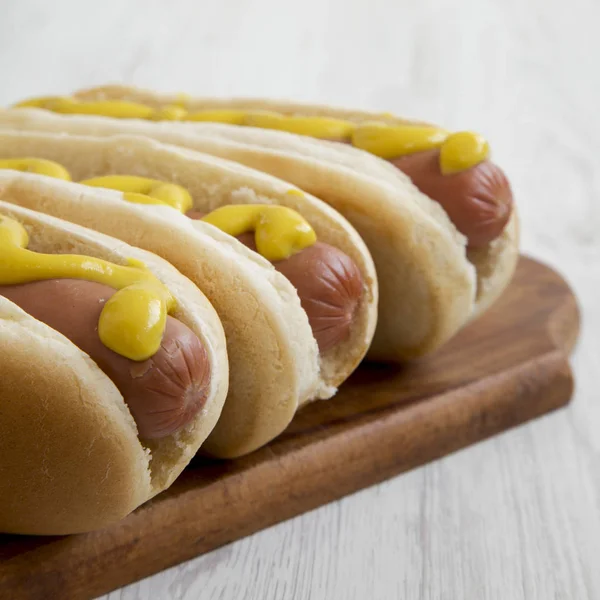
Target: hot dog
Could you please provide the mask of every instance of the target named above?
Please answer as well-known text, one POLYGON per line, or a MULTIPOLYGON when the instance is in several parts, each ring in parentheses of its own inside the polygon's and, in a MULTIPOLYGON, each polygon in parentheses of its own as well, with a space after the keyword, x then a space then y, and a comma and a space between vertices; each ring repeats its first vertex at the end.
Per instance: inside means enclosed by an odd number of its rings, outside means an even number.
MULTIPOLYGON (((206 219, 232 234, 246 246, 270 259, 277 270, 285 275, 299 293, 301 304, 308 316, 313 333, 321 352, 329 351, 349 337, 356 317, 364 287, 362 276, 355 262, 345 253, 329 244, 315 242, 313 228, 296 212, 284 208, 265 205, 229 206, 228 214, 215 217, 194 209, 189 210, 184 214, 194 220, 206 219), (256 236, 262 235, 266 252, 271 245, 277 256, 268 256, 254 243, 255 235, 243 233, 256 229, 256 236), (228 220, 233 222, 241 235, 234 234, 229 228, 228 220), (309 236, 300 243, 291 241, 295 236, 309 236), (270 228, 270 233, 260 234, 261 229, 270 228), (238 223, 247 222, 241 229, 238 223)), ((84 180, 83 184, 125 191, 125 198, 134 203, 167 205, 182 212, 192 205, 193 199, 185 188, 166 182, 126 176, 109 176, 84 180)), ((70 173, 62 166, 43 159, 36 158, 0 161, 0 168, 35 169, 46 175, 70 179, 70 173)))
MULTIPOLYGON (((440 163, 441 150, 436 148, 387 159, 408 176, 417 188, 442 206, 458 230, 466 236, 470 247, 475 248, 485 247, 500 236, 508 223, 512 212, 513 198, 509 182, 502 170, 490 160, 485 160, 465 169, 452 173, 443 173, 440 163)), ((340 143, 351 144, 350 140, 332 140, 340 143)))
POLYGON ((470 247, 485 247, 501 235, 511 216, 513 198, 508 180, 500 168, 490 161, 485 161, 458 173, 445 175, 440 171, 439 160, 440 150, 434 149, 393 159, 389 161, 407 174, 420 191, 440 203, 457 229, 467 237, 470 247))
MULTIPOLYGON (((295 211, 285 208, 266 205, 229 205, 208 214, 192 209, 184 214, 193 220, 206 220, 234 236, 247 247, 269 259, 278 271, 286 276, 298 293, 302 307, 306 311, 313 334, 322 353, 330 351, 349 337, 357 314, 364 287, 361 273, 356 264, 347 254, 329 244, 314 241, 315 235, 310 225, 295 211), (262 238, 264 250, 255 242, 262 238)), ((133 202, 149 203, 163 202, 182 211, 192 201, 185 188, 158 181, 154 182, 125 176, 110 176, 83 180, 84 184, 126 191, 133 188, 149 191, 150 195, 143 198, 126 193, 125 198, 133 202)))
POLYGON ((0 532, 59 535, 89 531, 113 523, 171 485, 213 430, 227 395, 228 371, 225 336, 217 314, 199 290, 168 263, 151 254, 85 228, 16 205, 20 197, 48 200, 69 192, 62 186, 45 185, 43 178, 4 172, 0 179, 0 412, 0 532))
POLYGON ((351 145, 386 159, 410 177, 419 190, 441 204, 458 230, 466 236, 472 248, 484 247, 499 237, 507 224, 512 211, 512 195, 507 178, 498 166, 487 159, 487 143, 479 136, 465 132, 448 137, 459 142, 448 144, 445 138, 449 136, 442 130, 403 122, 400 126, 387 114, 383 120, 371 123, 350 114, 346 119, 326 117, 326 111, 307 107, 290 112, 285 105, 277 110, 264 110, 265 106, 246 100, 232 101, 219 103, 183 98, 159 100, 142 91, 129 91, 118 86, 84 91, 73 97, 55 97, 34 99, 18 105, 40 107, 68 114, 95 114, 124 119, 130 118, 190 122, 216 122, 288 132, 351 145), (445 152, 453 154, 459 167, 446 174, 440 164, 441 155, 445 152), (482 153, 475 162, 466 156, 474 151, 482 153), (394 147, 402 151, 395 156, 394 147), (467 165, 459 164, 466 158, 467 165))
POLYGON ((203 451, 224 458, 240 456, 266 443, 286 428, 298 408, 311 400, 330 397, 364 356, 374 333, 376 318, 377 284, 371 259, 357 233, 332 209, 298 190, 232 163, 139 138, 102 138, 2 132, 0 136, 0 188, 3 174, 26 181, 43 179, 45 186, 66 188, 51 202, 24 193, 14 202, 105 232, 151 251, 172 263, 204 292, 219 314, 227 337, 231 376, 228 398, 220 420, 203 446, 203 451), (45 176, 14 171, 35 169, 45 176), (60 181, 63 176, 82 183, 60 181), (200 219, 186 217, 193 210, 200 219))
POLYGON ((76 346, 89 355, 115 384, 121 393, 136 422, 140 436, 146 439, 160 439, 180 431, 196 417, 205 404, 209 390, 210 366, 206 349, 197 336, 185 325, 173 317, 168 317, 160 349, 147 361, 135 362, 112 351, 101 342, 97 331, 100 314, 105 303, 116 292, 111 287, 89 281, 60 279, 39 281, 20 285, 0 286, 0 295, 13 302, 32 316, 70 339, 76 346))
POLYGON ((124 134, 142 135, 161 142, 231 160, 279 178, 328 203, 350 221, 369 247, 381 284, 379 303, 379 325, 368 354, 375 360, 408 360, 439 348, 465 324, 488 308, 505 288, 514 273, 518 256, 518 219, 502 174, 486 165, 489 149, 482 136, 457 134, 389 115, 256 99, 213 99, 161 94, 117 85, 81 91, 54 104, 41 98, 29 104, 38 108, 19 108, 0 113, 0 127, 15 130, 56 132, 111 137, 124 134), (462 174, 452 175, 444 167, 443 178, 420 180, 419 174, 426 158, 418 154, 439 149, 462 174), (461 196, 438 194, 437 201, 425 193, 442 192, 447 184, 453 189, 457 181, 465 191, 461 196), (477 192, 481 181, 491 183, 480 198, 472 199, 471 190, 477 192), (391 162, 402 163, 419 187, 391 162), (105 116, 77 115, 80 108, 105 116), (127 103, 129 113, 120 113, 121 103, 127 103))
MULTIPOLYGON (((352 325, 355 321, 364 286, 362 276, 355 262, 346 254, 328 244, 318 242, 287 259, 273 263, 275 268, 287 278, 297 290, 303 307, 307 315, 321 352, 327 352, 349 336, 352 325)), ((254 241, 251 237, 240 241, 254 250, 254 241)))
MULTIPOLYGON (((131 118, 192 122, 217 122, 282 131, 348 144, 382 157, 408 175, 419 190, 441 204, 458 230, 466 236, 471 247, 478 248, 484 247, 500 236, 508 222, 512 208, 512 196, 508 180, 500 168, 482 155, 477 161, 466 165, 461 165, 451 173, 444 173, 440 163, 440 155, 449 148, 460 161, 478 145, 487 154, 487 143, 478 136, 462 132, 462 141, 453 148, 445 142, 446 133, 439 129, 404 123, 399 125, 387 114, 382 121, 370 122, 352 117, 344 119, 327 117, 325 112, 306 107, 306 114, 301 108, 289 114, 285 106, 279 110, 266 110, 255 102, 243 100, 225 103, 225 109, 217 109, 214 102, 195 101, 188 99, 162 103, 141 92, 140 98, 129 98, 129 94, 118 87, 85 91, 73 97, 38 99, 24 103, 25 106, 39 106, 67 114, 97 114, 126 119, 131 118), (394 155, 394 148, 402 149, 399 155, 394 155), (434 152, 442 144, 443 149, 434 152)), ((456 140, 456 134, 449 139, 456 140)))
MULTIPOLYGON (((297 291, 303 308, 307 314, 312 330, 321 352, 327 352, 349 336, 352 324, 355 320, 364 285, 361 273, 356 264, 348 255, 328 244, 318 242, 285 259, 274 262, 274 267, 288 279, 297 291)), ((253 252, 257 250, 254 234, 246 233, 235 237, 253 252)), ((206 214, 199 211, 190 210, 185 215, 194 220, 201 220, 206 214)))

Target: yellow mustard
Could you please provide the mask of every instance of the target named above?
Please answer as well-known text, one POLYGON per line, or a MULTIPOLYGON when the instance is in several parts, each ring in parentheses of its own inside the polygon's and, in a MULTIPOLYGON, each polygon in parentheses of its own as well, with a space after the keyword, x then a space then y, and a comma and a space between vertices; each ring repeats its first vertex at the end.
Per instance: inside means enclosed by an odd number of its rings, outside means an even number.
POLYGON ((9 169, 23 172, 27 172, 52 177, 63 180, 70 181, 71 177, 68 171, 61 165, 55 162, 47 160, 35 158, 17 158, 13 159, 8 159, 0 160, 0 169, 9 169))
POLYGON ((331 139, 336 140, 349 138, 356 127, 354 123, 338 119, 323 117, 286 116, 274 112, 263 111, 247 113, 241 124, 254 127, 278 130, 323 139, 331 139))
POLYGON ((219 109, 215 110, 205 110, 189 113, 185 118, 186 121, 208 122, 214 122, 238 125, 242 125, 246 116, 246 112, 241 110, 219 109))
MULTIPOLYGON (((255 231, 255 239, 258 252, 270 261, 281 260, 315 243, 316 234, 309 224, 299 213, 286 207, 266 205, 229 205, 217 209, 205 216, 203 220, 234 236, 251 231, 255 231)), ((168 205, 184 214, 193 207, 193 201, 188 191, 181 186, 166 183, 156 180, 132 176, 107 176, 81 181, 81 184, 113 189, 124 192, 125 200, 135 203, 168 205)), ((288 193, 303 194, 298 190, 292 190, 288 193)))
POLYGON ((372 122, 358 126, 352 134, 352 144, 356 147, 386 159, 390 159, 439 147, 449 134, 440 128, 405 125, 390 125, 372 122))
MULTIPOLYGON (((130 203, 146 205, 171 206, 170 204, 164 201, 155 198, 151 196, 139 193, 133 192, 123 192, 123 199, 130 203)), ((112 188, 105 188, 108 189, 114 189, 112 188)))
POLYGON ((286 191, 286 195, 292 196, 303 197, 304 199, 305 195, 300 189, 293 188, 286 191))
MULTIPOLYGON (((316 242, 316 234, 310 225, 298 212, 282 206, 264 205, 229 205, 219 208, 204 216, 203 220, 234 236, 254 230, 257 250, 262 256, 272 261, 285 259, 316 242)), ((169 205, 184 214, 193 207, 191 195, 184 187, 155 180, 133 176, 108 176, 80 181, 81 184, 123 191, 125 200, 135 203, 169 205)), ((304 195, 300 190, 289 190, 290 194, 304 195)))
POLYGON ((62 101, 69 100, 69 97, 57 96, 47 96, 45 97, 37 97, 28 99, 15 104, 14 107, 17 108, 41 108, 49 110, 53 110, 52 108, 55 103, 62 101))
POLYGON ((254 231, 257 250, 262 256, 271 261, 277 261, 285 259, 316 242, 316 234, 307 221, 297 212, 289 208, 276 205, 254 204, 246 205, 227 205, 219 208, 204 216, 202 220, 213 225, 232 236, 237 236, 247 232, 254 231))
MULTIPOLYGON (((299 213, 286 207, 266 205, 229 205, 218 209, 205 216, 204 220, 234 236, 254 230, 258 252, 269 260, 282 260, 315 243, 316 234, 309 224, 299 213)), ((169 206, 184 214, 193 208, 193 200, 188 190, 181 186, 143 177, 122 175, 110 175, 79 181, 83 185, 121 191, 125 200, 131 203, 169 206)), ((65 174, 70 179, 69 172, 57 163, 35 159, 11 159, 11 161, 0 161, 0 168, 12 168, 3 164, 15 162, 26 170, 31 170, 36 163, 46 163, 46 175, 53 176, 52 172, 65 174)), ((291 189, 286 193, 303 196, 301 190, 291 189)))
POLYGON ((440 155, 439 160, 441 172, 445 175, 454 174, 468 169, 487 159, 489 155, 489 146, 484 137, 476 133, 464 131, 452 134, 445 140, 440 149, 440 155))
POLYGON ((153 356, 160 347, 166 324, 167 314, 175 308, 175 300, 167 289, 140 261, 129 259, 128 266, 117 265, 100 259, 85 256, 62 254, 44 254, 33 252, 27 249, 29 238, 23 225, 11 218, 0 215, 0 285, 14 285, 50 279, 74 278, 100 283, 118 290, 105 304, 101 313, 98 326, 99 337, 104 345, 118 354, 135 361, 143 361, 153 356))
POLYGON ((188 190, 181 186, 154 179, 135 176, 121 175, 113 175, 93 178, 81 181, 80 184, 96 187, 106 188, 121 191, 127 194, 126 199, 137 203, 154 204, 166 204, 184 213, 190 210, 193 206, 193 200, 188 190), (146 199, 140 198, 139 195, 146 196, 146 199))
POLYGON ((68 97, 41 97, 24 101, 16 105, 16 107, 34 107, 46 109, 55 112, 63 114, 74 114, 104 116, 108 117, 129 119, 133 118, 146 119, 151 119, 155 110, 143 104, 132 102, 117 100, 87 102, 68 97))
POLYGON ((154 110, 144 105, 136 103, 123 101, 110 101, 82 102, 70 100, 59 101, 54 104, 52 110, 59 113, 68 114, 97 115, 115 118, 119 118, 130 119, 134 118, 143 119, 148 119, 152 117, 154 110))
POLYGON ((120 118, 138 118, 154 120, 172 120, 222 123, 278 130, 317 138, 349 141, 356 147, 387 160, 435 148, 441 148, 440 167, 444 174, 452 174, 472 167, 487 159, 490 147, 481 135, 469 132, 450 133, 440 128, 415 125, 397 125, 380 122, 366 122, 358 124, 346 120, 324 117, 312 117, 297 115, 285 115, 270 111, 249 111, 238 109, 211 109, 189 112, 184 108, 189 98, 186 94, 180 94, 175 103, 155 109, 143 104, 116 100, 93 102, 86 102, 60 97, 34 98, 16 105, 20 107, 33 106, 63 113, 92 114, 120 118))
POLYGON ((187 110, 181 106, 173 105, 167 105, 155 110, 149 118, 156 121, 171 120, 182 120, 187 118, 188 114, 187 110))

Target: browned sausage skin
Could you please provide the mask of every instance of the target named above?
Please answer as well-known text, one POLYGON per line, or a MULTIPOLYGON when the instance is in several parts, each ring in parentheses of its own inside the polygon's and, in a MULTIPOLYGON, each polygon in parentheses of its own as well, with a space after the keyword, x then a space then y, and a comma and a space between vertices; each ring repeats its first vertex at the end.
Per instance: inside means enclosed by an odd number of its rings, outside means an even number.
POLYGON ((441 172, 439 160, 440 150, 434 149, 397 158, 389 161, 411 178, 417 188, 431 198, 440 203, 458 230, 466 236, 470 247, 482 247, 499 237, 506 226, 511 214, 513 202, 512 192, 508 180, 501 169, 488 159, 466 170, 452 174, 445 174, 441 172))
MULTIPOLYGON (((486 160, 466 170, 452 174, 443 174, 439 163, 440 151, 438 148, 392 158, 388 161, 409 176, 419 190, 442 205, 444 209, 457 229, 467 237, 469 247, 482 247, 499 237, 509 221, 513 205, 513 197, 509 182, 502 170, 493 162, 486 160)), ((352 145, 350 140, 335 139, 330 141, 352 145)))
MULTIPOLYGON (((325 352, 347 338, 356 315, 363 289, 363 280, 359 269, 349 256, 332 246, 321 242, 316 243, 284 260, 272 263, 274 267, 288 279, 297 290, 303 308, 307 314, 312 331, 321 352, 325 352)), ((237 238, 245 245, 256 252, 256 247, 253 234, 247 233, 237 238)))
POLYGON ((206 349, 196 335, 180 321, 169 316, 160 349, 154 356, 143 362, 132 361, 108 349, 100 340, 97 327, 100 314, 105 303, 115 292, 113 288, 94 282, 70 279, 54 279, 18 285, 0 286, 0 294, 16 304, 33 317, 61 333, 91 357, 94 361, 113 382, 122 394, 138 427, 140 437, 147 439, 163 438, 180 430, 198 414, 206 402, 210 380, 210 366, 206 349))
MULTIPOLYGON (((353 260, 347 254, 332 246, 319 241, 284 260, 275 262, 273 266, 288 279, 297 290, 303 308, 307 314, 314 336, 322 353, 331 349, 348 337, 353 323, 356 317, 363 291, 363 283, 362 274, 353 260)), ((245 233, 236 238, 249 248, 256 251, 253 233, 245 233)), ((192 219, 200 219, 205 213, 193 210, 185 214, 192 219)))

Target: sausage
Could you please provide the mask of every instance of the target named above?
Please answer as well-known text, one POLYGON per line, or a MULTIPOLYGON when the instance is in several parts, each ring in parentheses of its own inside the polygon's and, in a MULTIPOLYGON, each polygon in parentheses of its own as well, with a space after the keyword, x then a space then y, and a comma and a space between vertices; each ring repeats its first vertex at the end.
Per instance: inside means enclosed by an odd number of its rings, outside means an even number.
POLYGON ((98 320, 104 304, 117 290, 98 283, 72 279, 54 279, 18 285, 0 286, 0 294, 16 304, 33 317, 61 333, 92 358, 121 392, 137 425, 140 437, 148 439, 159 439, 175 433, 189 423, 205 404, 210 380, 210 367, 206 349, 196 335, 184 324, 172 317, 168 317, 161 347, 154 356, 144 362, 135 362, 116 353, 104 346, 98 335, 98 320))
MULTIPOLYGON (((273 262, 273 266, 290 281, 297 291, 303 308, 307 314, 312 331, 321 352, 326 352, 348 337, 353 322, 356 316, 363 288, 362 276, 357 266, 349 256, 333 246, 321 242, 317 242, 282 261, 273 262)), ((257 251, 253 234, 247 233, 237 238, 252 250, 257 251)))
MULTIPOLYGON (((312 331, 321 352, 326 352, 347 338, 356 317, 363 291, 363 283, 362 274, 353 260, 339 249, 321 242, 317 242, 284 260, 274 262, 273 266, 288 279, 297 290, 303 308, 307 314, 312 331)), ((251 250, 256 251, 253 233, 244 233, 236 238, 251 250)), ((200 219, 205 214, 199 211, 193 210, 185 214, 192 219, 200 219)))
POLYGON ((481 247, 488 244, 502 233, 511 215, 513 199, 509 182, 501 169, 490 161, 486 160, 470 168, 460 172, 446 175, 441 172, 439 164, 440 149, 433 149, 393 159, 389 161, 409 176, 418 189, 441 204, 458 230, 466 236, 470 247, 481 247))
MULTIPOLYGON (((442 173, 439 164, 440 149, 433 149, 391 159, 388 161, 408 175, 419 190, 434 200, 440 203, 457 229, 467 237, 469 246, 473 248, 482 247, 499 237, 508 222, 512 211, 513 197, 509 182, 502 170, 490 161, 486 160, 466 170, 454 174, 446 175, 442 173)), ((331 139, 330 141, 352 145, 351 140, 331 139)))

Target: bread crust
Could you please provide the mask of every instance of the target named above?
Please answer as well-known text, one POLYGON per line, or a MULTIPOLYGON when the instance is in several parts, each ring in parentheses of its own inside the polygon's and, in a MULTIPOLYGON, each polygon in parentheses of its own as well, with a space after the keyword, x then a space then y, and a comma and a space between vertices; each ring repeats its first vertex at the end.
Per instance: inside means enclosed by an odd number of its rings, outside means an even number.
POLYGON ((369 357, 380 360, 404 360, 425 354, 440 346, 468 321, 474 309, 476 294, 476 270, 466 256, 466 240, 454 227, 440 205, 419 192, 407 177, 380 159, 353 148, 285 133, 243 127, 111 119, 76 115, 60 115, 37 109, 13 109, 0 113, 0 129, 55 132, 109 137, 123 133, 148 136, 156 140, 229 159, 293 183, 305 192, 324 199, 353 225, 369 248, 375 264, 379 281, 379 323, 369 353, 369 357))
POLYGON ((78 253, 124 264, 127 258, 140 259, 171 291, 177 302, 175 317, 185 323, 203 341, 211 367, 211 382, 203 411, 183 430, 152 444, 138 439, 136 424, 116 386, 88 356, 62 335, 29 315, 5 298, 0 297, 0 503, 0 532, 25 534, 69 534, 93 530, 119 520, 171 484, 193 457, 217 422, 227 394, 228 366, 224 333, 216 312, 198 289, 166 262, 153 255, 96 232, 5 202, 20 191, 18 183, 9 181, 17 175, 3 173, 0 185, 0 214, 19 220, 29 232, 31 250, 49 253, 78 253))
MULTIPOLYGON (((268 261, 211 225, 191 220, 167 207, 137 205, 124 201, 120 192, 87 187, 33 175, 21 175, 19 193, 13 193, 9 201, 90 227, 151 251, 167 260, 203 290, 219 314, 227 337, 230 366, 230 391, 221 417, 202 450, 223 458, 239 456, 262 446, 284 430, 300 406, 311 400, 330 397, 364 355, 373 333, 376 307, 376 281, 369 253, 345 238, 358 263, 367 266, 366 281, 372 278, 373 300, 364 303, 346 352, 328 353, 319 360, 317 345, 295 289, 268 261), (44 183, 44 193, 31 193, 31 187, 44 183)), ((1 132, 1 156, 34 155, 61 162, 79 179, 117 172, 164 179, 185 185, 193 193, 198 210, 208 210, 224 203, 257 201, 257 195, 241 166, 209 157, 205 160, 194 153, 141 138, 98 138, 27 133, 1 132)), ((329 207, 323 204, 324 228, 329 225, 334 233, 338 229, 325 219, 330 212, 340 219, 329 207)), ((0 182, 10 172, 0 172, 0 182)), ((295 196, 281 193, 292 201, 295 196)))
MULTIPOLYGON (((131 174, 180 184, 190 191, 194 201, 194 208, 205 213, 227 204, 264 203, 285 205, 303 214, 315 229, 319 240, 330 244, 340 249, 352 258, 359 268, 364 283, 363 294, 349 337, 330 351, 319 356, 323 383, 327 388, 335 388, 348 377, 365 355, 373 337, 377 319, 378 285, 373 262, 365 243, 347 221, 328 205, 286 183, 232 162, 143 138, 131 136, 101 137, 76 135, 62 136, 30 131, 17 133, 0 131, 0 156, 5 158, 32 154, 62 163, 76 181, 113 173, 131 174)), ((253 262, 260 265, 277 287, 288 293, 290 288, 261 257, 244 249, 244 255, 256 258, 253 262)), ((185 258, 162 242, 157 250, 158 237, 155 244, 143 246, 164 257, 182 270, 180 263, 185 258)), ((142 212, 153 212, 150 207, 131 207, 120 211, 138 221, 142 212)), ((174 217, 168 221, 191 231, 188 220, 168 210, 174 217)), ((130 231, 128 226, 122 233, 111 233, 135 245, 143 245, 140 240, 124 237, 130 231)), ((198 222, 195 229, 213 232, 214 228, 198 222)), ((94 216, 91 226, 106 219, 103 212, 94 216)), ((227 238, 215 232, 220 242, 227 238)), ((60 214, 62 218, 70 219, 69 214, 60 214)), ((239 249, 240 245, 234 241, 233 246, 239 249)), ((184 273, 193 278, 187 268, 184 273)), ((305 393, 300 403, 306 402, 305 393)))
MULTIPOLYGON (((205 123, 188 124, 203 135, 212 135, 239 143, 259 146, 260 150, 254 159, 238 149, 233 150, 242 162, 284 178, 308 190, 331 204, 347 217, 365 239, 374 257, 381 283, 380 329, 377 333, 371 352, 372 356, 385 359, 388 354, 394 354, 392 336, 386 334, 392 330, 403 333, 397 323, 389 328, 393 300, 388 300, 388 283, 390 275, 384 252, 379 252, 375 246, 382 243, 372 237, 374 229, 385 227, 385 223, 373 211, 371 224, 354 212, 351 202, 344 202, 339 178, 330 177, 309 188, 299 182, 311 181, 314 165, 305 159, 312 156, 328 164, 332 175, 336 172, 340 174, 347 168, 362 176, 375 178, 380 184, 384 182, 391 186, 395 199, 407 198, 434 216, 444 227, 448 225, 426 205, 429 199, 409 184, 405 175, 392 165, 349 146, 301 138, 282 132, 272 132, 251 128, 205 123), (295 154, 307 172, 300 175, 282 171, 279 162, 273 161, 272 152, 295 154)), ((448 302, 447 294, 440 301, 448 314, 446 319, 440 319, 435 309, 431 314, 437 323, 430 329, 431 333, 428 337, 422 319, 417 319, 422 327, 415 327, 415 339, 420 338, 424 341, 408 351, 408 356, 426 353, 440 345, 461 325, 476 318, 491 306, 512 279, 518 259, 519 235, 518 216, 515 208, 511 219, 500 237, 481 249, 468 249, 466 257, 476 270, 475 299, 467 316, 460 301, 448 302)), ((394 125, 431 125, 427 122, 397 116, 390 113, 368 111, 314 104, 299 103, 282 99, 194 97, 180 94, 167 94, 121 85, 107 85, 77 91, 74 96, 82 100, 119 99, 138 102, 157 107, 174 102, 192 111, 207 109, 240 109, 273 111, 285 115, 324 116, 357 122, 377 121, 394 125)), ((406 314, 411 321, 419 314, 409 301, 406 306, 398 306, 398 311, 406 314)), ((459 293, 464 301, 464 284, 448 287, 449 294, 459 293)), ((380 186, 372 186, 372 198, 382 197, 380 186)), ((353 189, 347 188, 343 191, 346 199, 351 197, 353 189)), ((389 229, 399 226, 398 220, 388 221, 389 229)), ((438 269, 444 269, 443 263, 434 260, 433 265, 438 269)), ((415 302, 427 301, 422 294, 415 302)), ((446 285, 441 276, 439 285, 446 285)))

